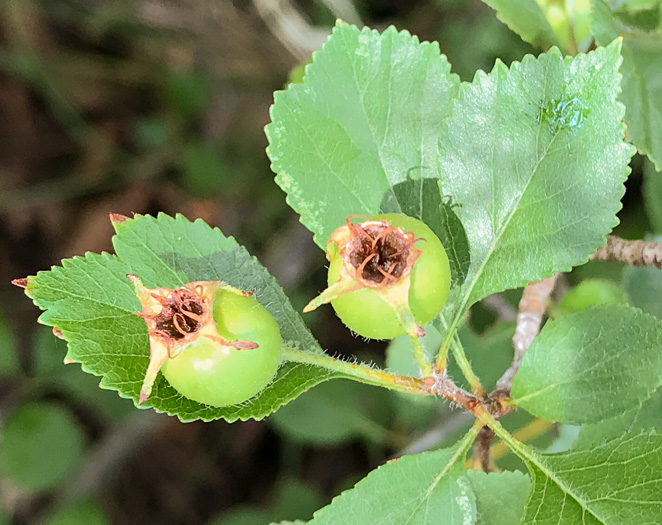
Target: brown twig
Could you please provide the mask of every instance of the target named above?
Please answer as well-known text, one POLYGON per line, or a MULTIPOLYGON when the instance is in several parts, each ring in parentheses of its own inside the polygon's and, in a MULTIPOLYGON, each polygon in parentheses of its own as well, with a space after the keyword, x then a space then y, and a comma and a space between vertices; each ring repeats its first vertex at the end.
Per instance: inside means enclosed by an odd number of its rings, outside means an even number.
MULTIPOLYGON (((496 389, 490 396, 493 407, 488 408, 496 419, 508 412, 499 409, 499 399, 509 397, 513 379, 521 364, 525 353, 539 332, 546 306, 547 300, 553 291, 558 274, 553 276, 536 282, 530 283, 525 287, 519 305, 516 329, 513 339, 514 354, 512 364, 497 382, 496 389)), ((494 468, 491 456, 491 444, 495 433, 488 427, 483 427, 476 440, 474 448, 474 467, 489 473, 494 468)))
POLYGON ((637 240, 634 241, 622 239, 618 237, 609 235, 606 244, 589 257, 590 260, 597 260, 609 262, 620 262, 634 266, 650 266, 658 268, 662 268, 662 243, 637 240))
POLYGON ((517 324, 515 333, 513 337, 514 355, 512 364, 497 382, 497 391, 505 391, 509 394, 513 379, 521 364, 524 354, 540 331, 540 327, 546 306, 546 302, 553 290, 558 274, 536 282, 529 283, 524 289, 517 316, 517 324))
POLYGON ((484 425, 476 438, 474 446, 473 465, 473 470, 481 470, 487 473, 496 470, 490 453, 492 441, 494 437, 494 431, 490 428, 484 425))
POLYGON ((506 301, 502 295, 497 293, 484 298, 481 303, 490 310, 494 312, 499 318, 509 322, 515 322, 517 318, 517 313, 513 307, 506 301))

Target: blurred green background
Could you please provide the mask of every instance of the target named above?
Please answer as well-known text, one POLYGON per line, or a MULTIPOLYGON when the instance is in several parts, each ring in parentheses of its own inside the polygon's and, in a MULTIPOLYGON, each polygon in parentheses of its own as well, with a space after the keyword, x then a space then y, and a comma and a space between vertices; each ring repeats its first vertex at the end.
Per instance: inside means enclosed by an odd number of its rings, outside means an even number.
MULTIPOLYGON (((132 403, 98 387, 97 379, 80 371, 78 365, 63 366, 64 343, 36 323, 38 310, 9 282, 88 251, 112 251, 109 213, 182 213, 190 219, 201 218, 242 242, 276 276, 298 309, 325 286, 325 258, 273 182, 263 136, 273 92, 303 78, 303 65, 324 42, 336 18, 381 29, 393 24, 427 40, 437 40, 462 80, 470 80, 477 69, 490 70, 497 56, 507 64, 534 50, 506 28, 480 0, 279 0, 1 0, 0 15, 0 524, 185 524, 246 525, 310 518, 313 512, 393 455, 424 450, 454 440, 469 423, 467 415, 429 399, 412 399, 344 380, 320 385, 264 422, 180 424, 176 419, 134 409, 132 403)), ((516 290, 475 308, 464 334, 472 360, 488 387, 507 366, 511 357, 512 316, 520 295, 516 290)), ((326 307, 306 316, 306 322, 332 355, 352 355, 384 365, 385 344, 354 339, 326 307)), ((644 162, 637 158, 618 232, 629 238, 655 231, 641 205, 644 162)), ((515 413, 503 422, 540 447, 573 435, 573 429, 559 429, 515 413)), ((655 310, 662 285, 658 272, 631 270, 625 277, 631 300, 655 310)), ((574 272, 564 283, 566 288, 586 277, 610 280, 621 298, 623 267, 592 263, 574 272)), ((396 341, 389 350, 389 366, 407 371, 407 341, 396 341)), ((505 456, 497 460, 503 468, 522 468, 513 457, 505 456)))

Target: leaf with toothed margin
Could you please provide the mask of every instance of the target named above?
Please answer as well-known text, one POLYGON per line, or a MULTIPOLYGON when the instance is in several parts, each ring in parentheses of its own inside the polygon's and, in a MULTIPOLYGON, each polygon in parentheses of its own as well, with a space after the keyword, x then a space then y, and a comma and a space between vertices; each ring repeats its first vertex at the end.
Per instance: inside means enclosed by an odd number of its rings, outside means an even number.
POLYGON ((462 525, 476 522, 476 499, 463 464, 466 450, 473 440, 466 437, 454 447, 404 457, 391 461, 373 471, 353 488, 336 497, 329 505, 316 512, 308 525, 322 525, 326 524, 363 525, 367 523, 377 523, 381 525, 399 525, 407 523, 421 525, 462 525))
MULTIPOLYGON (((460 82, 436 43, 421 42, 407 32, 390 27, 381 34, 368 28, 362 30, 339 21, 324 48, 314 54, 312 63, 306 69, 304 83, 290 85, 287 90, 275 93, 271 114, 272 121, 265 129, 269 142, 268 153, 277 182, 286 193, 289 205, 301 215, 301 222, 314 233, 316 243, 323 249, 332 232, 343 224, 347 215, 373 216, 382 212, 407 213, 422 220, 434 231, 445 228, 454 234, 449 239, 462 238, 460 222, 445 226, 446 215, 439 210, 441 199, 437 183, 436 160, 441 121, 447 115, 460 82), (410 187, 395 192, 390 188, 404 183, 410 187)), ((467 257, 465 249, 459 258, 460 262, 467 257)))
POLYGON ((549 421, 573 424, 595 423, 607 418, 618 416, 629 410, 637 408, 662 385, 662 321, 628 305, 602 305, 588 308, 577 313, 566 315, 547 323, 528 349, 512 384, 511 403, 549 421))
POLYGON ((518 287, 587 261, 589 255, 605 242, 605 236, 616 224, 633 148, 624 143, 623 106, 616 101, 620 88, 620 45, 619 41, 588 54, 564 58, 556 48, 538 57, 529 56, 508 68, 499 61, 489 75, 479 72, 471 84, 463 85, 449 117, 443 122, 439 153, 443 193, 455 203, 455 210, 465 229, 471 254, 471 261, 461 290, 454 318, 457 324, 469 306, 492 293, 518 287))
POLYGON ((645 31, 631 24, 635 20, 623 20, 624 11, 614 12, 603 0, 593 0, 592 19, 592 30, 598 45, 606 45, 616 39, 623 40, 623 63, 621 69, 623 75, 622 92, 619 97, 626 107, 625 120, 628 125, 628 140, 634 144, 640 152, 646 155, 654 164, 657 170, 662 171, 662 26, 659 22, 662 11, 661 5, 653 6, 650 2, 649 7, 657 11, 657 24, 653 12, 644 12, 639 21, 656 25, 656 30, 645 31))
MULTIPOLYGON (((101 377, 101 385, 137 402, 149 357, 147 326, 136 314, 141 308, 127 274, 137 274, 148 287, 177 287, 196 280, 221 280, 243 290, 256 290, 255 297, 274 317, 278 324, 285 346, 315 353, 323 352, 272 276, 237 242, 199 220, 192 223, 182 216, 172 217, 162 214, 157 217, 143 216, 127 219, 116 216, 114 223, 117 233, 113 240, 117 255, 92 254, 63 261, 62 265, 28 278, 26 292, 43 311, 40 321, 61 331, 68 344, 67 359, 81 363, 83 370, 101 377)), ((179 417, 182 421, 224 419, 228 421, 263 418, 318 383, 342 375, 314 366, 284 362, 272 383, 259 394, 241 405, 220 408, 204 405, 182 397, 159 374, 151 395, 144 406, 179 417)))
POLYGON ((524 445, 518 445, 518 455, 527 463, 532 479, 532 489, 526 504, 522 525, 557 525, 561 524, 612 525, 630 525, 657 524, 662 513, 662 435, 654 432, 642 432, 634 435, 626 434, 606 443, 583 450, 572 450, 557 454, 541 454, 524 445))
POLYGON ((520 36, 523 40, 537 46, 548 47, 558 43, 553 29, 547 19, 544 11, 539 2, 535 0, 484 0, 482 1, 496 11, 497 18, 520 36))
POLYGON ((487 474, 483 472, 468 470, 467 475, 476 498, 477 514, 476 525, 512 525, 520 522, 531 485, 529 477, 518 471, 509 471, 487 474))

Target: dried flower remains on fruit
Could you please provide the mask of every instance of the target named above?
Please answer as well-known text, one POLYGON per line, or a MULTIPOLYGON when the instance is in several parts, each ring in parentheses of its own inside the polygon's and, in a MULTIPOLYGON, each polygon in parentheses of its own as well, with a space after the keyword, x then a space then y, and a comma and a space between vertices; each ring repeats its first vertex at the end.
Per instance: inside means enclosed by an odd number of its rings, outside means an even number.
POLYGON ((348 217, 345 224, 334 231, 327 242, 327 256, 330 262, 328 281, 329 287, 305 307, 304 312, 310 311, 330 301, 338 315, 354 332, 371 338, 389 339, 405 333, 418 337, 423 335, 422 325, 430 321, 441 309, 447 297, 450 285, 450 270, 447 256, 437 236, 422 221, 400 214, 382 214, 359 223, 352 222, 353 216, 348 217))
POLYGON ((280 363, 280 336, 277 325, 267 310, 252 296, 252 292, 244 292, 219 281, 196 281, 175 289, 163 288, 147 289, 136 275, 129 275, 143 310, 137 314, 145 320, 149 336, 150 358, 140 393, 139 403, 143 403, 149 398, 158 372, 162 371, 169 383, 181 394, 190 399, 214 406, 224 406, 244 401, 263 389, 272 379, 280 363))

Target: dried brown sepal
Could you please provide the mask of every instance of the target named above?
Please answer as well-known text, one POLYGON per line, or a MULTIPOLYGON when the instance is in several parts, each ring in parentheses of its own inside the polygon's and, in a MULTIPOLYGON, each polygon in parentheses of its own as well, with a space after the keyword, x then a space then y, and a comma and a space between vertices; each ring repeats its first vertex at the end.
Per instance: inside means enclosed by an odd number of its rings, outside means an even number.
POLYGON ((140 393, 139 404, 144 403, 150 395, 154 381, 159 371, 167 359, 174 359, 185 350, 188 345, 200 338, 206 338, 226 347, 232 347, 238 350, 250 350, 259 347, 255 342, 242 340, 229 341, 221 337, 212 315, 212 304, 217 291, 221 289, 226 289, 242 295, 251 295, 255 292, 244 292, 219 281, 196 281, 175 289, 163 288, 150 289, 145 287, 137 276, 130 274, 126 276, 133 282, 137 297, 143 308, 137 315, 145 321, 148 330, 150 346, 150 360, 140 393))
POLYGON ((114 223, 119 223, 127 221, 130 218, 126 216, 121 214, 115 213, 110 213, 109 216, 111 222, 114 223))
POLYGON ((14 285, 21 288, 26 288, 28 283, 28 279, 27 277, 25 278, 20 278, 14 279, 10 282, 14 285))
POLYGON ((357 281, 366 287, 380 287, 394 284, 409 275, 421 252, 414 244, 417 240, 413 233, 405 231, 401 228, 395 227, 386 221, 365 221, 361 223, 352 223, 351 219, 357 216, 348 216, 345 226, 336 229, 330 237, 329 243, 334 243, 338 248, 344 264, 344 269, 357 281))
MULTIPOLYGON (((408 309, 407 301, 410 282, 408 278, 415 263, 422 252, 415 246, 416 242, 423 239, 417 239, 413 233, 392 225, 388 221, 370 220, 354 224, 350 220, 359 216, 347 216, 345 225, 338 228, 331 234, 327 247, 327 256, 330 260, 338 254, 343 262, 339 280, 311 301, 302 311, 309 312, 341 296, 363 288, 371 288, 378 292, 396 311, 399 317, 404 308, 408 309)), ((406 331, 421 333, 422 328, 413 326, 406 331)))

